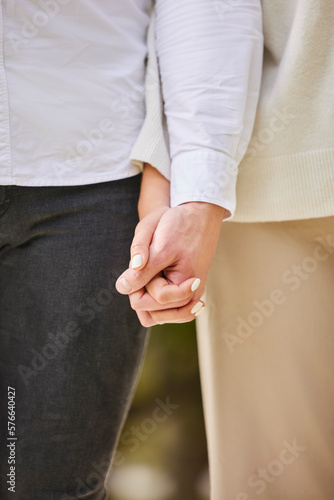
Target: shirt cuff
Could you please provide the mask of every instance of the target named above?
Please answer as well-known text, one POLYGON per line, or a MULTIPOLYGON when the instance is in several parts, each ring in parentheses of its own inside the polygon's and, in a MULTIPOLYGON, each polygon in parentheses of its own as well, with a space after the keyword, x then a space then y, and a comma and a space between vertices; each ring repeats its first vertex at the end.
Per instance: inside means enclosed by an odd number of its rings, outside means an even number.
POLYGON ((213 151, 193 151, 181 153, 172 160, 171 173, 171 208, 183 203, 197 201, 211 203, 218 205, 228 210, 230 214, 225 217, 224 221, 232 218, 234 214, 236 206, 236 184, 238 167, 236 161, 222 153, 213 151))

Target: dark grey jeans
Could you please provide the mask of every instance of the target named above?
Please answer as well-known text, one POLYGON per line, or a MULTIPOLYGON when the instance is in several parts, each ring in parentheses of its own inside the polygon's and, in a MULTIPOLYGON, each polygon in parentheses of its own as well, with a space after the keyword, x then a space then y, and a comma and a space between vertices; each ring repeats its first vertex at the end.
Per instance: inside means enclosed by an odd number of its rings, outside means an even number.
POLYGON ((110 459, 131 400, 146 346, 147 332, 140 324, 135 313, 130 307, 128 297, 119 295, 114 288, 115 280, 129 264, 129 250, 137 218, 137 205, 141 175, 127 179, 86 186, 64 187, 36 187, 0 186, 0 367, 1 401, 1 500, 57 500, 65 498, 104 499, 106 495, 103 483, 110 459))

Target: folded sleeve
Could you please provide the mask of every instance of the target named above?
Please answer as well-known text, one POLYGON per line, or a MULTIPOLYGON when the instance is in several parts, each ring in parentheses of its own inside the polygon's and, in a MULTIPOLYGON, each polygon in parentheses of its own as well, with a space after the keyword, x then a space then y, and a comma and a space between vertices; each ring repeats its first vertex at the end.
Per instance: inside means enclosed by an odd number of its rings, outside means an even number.
POLYGON ((158 59, 165 116, 167 123, 169 142, 168 146, 171 160, 170 175, 164 173, 171 181, 171 206, 193 201, 202 201, 216 204, 228 209, 232 218, 236 205, 236 183, 238 166, 247 148, 254 123, 261 81, 263 46, 261 0, 155 0, 155 48, 158 59))

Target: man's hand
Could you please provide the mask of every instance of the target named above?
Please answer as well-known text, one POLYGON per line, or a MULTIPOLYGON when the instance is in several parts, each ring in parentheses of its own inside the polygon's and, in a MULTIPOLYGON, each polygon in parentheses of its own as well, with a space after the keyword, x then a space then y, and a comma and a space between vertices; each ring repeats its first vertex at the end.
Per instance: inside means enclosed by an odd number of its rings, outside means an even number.
POLYGON ((165 207, 160 210, 159 214, 154 212, 142 220, 137 227, 131 250, 131 267, 123 273, 116 283, 117 290, 121 293, 130 295, 130 301, 132 306, 136 311, 141 322, 145 326, 151 326, 158 323, 191 321, 203 308, 204 303, 200 299, 204 293, 205 284, 212 258, 215 252, 222 222, 225 214, 225 209, 217 205, 201 202, 191 202, 169 209, 165 207))

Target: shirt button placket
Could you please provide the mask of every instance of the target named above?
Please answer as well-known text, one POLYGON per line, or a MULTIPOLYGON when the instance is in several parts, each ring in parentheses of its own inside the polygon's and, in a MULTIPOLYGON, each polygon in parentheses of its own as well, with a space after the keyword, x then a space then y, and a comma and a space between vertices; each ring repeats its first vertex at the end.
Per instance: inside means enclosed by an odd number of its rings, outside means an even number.
POLYGON ((5 40, 4 42, 5 30, 6 0, 0 0, 0 157, 1 173, 0 184, 11 184, 11 159, 10 136, 9 111, 9 104, 7 82, 5 68, 5 40))

